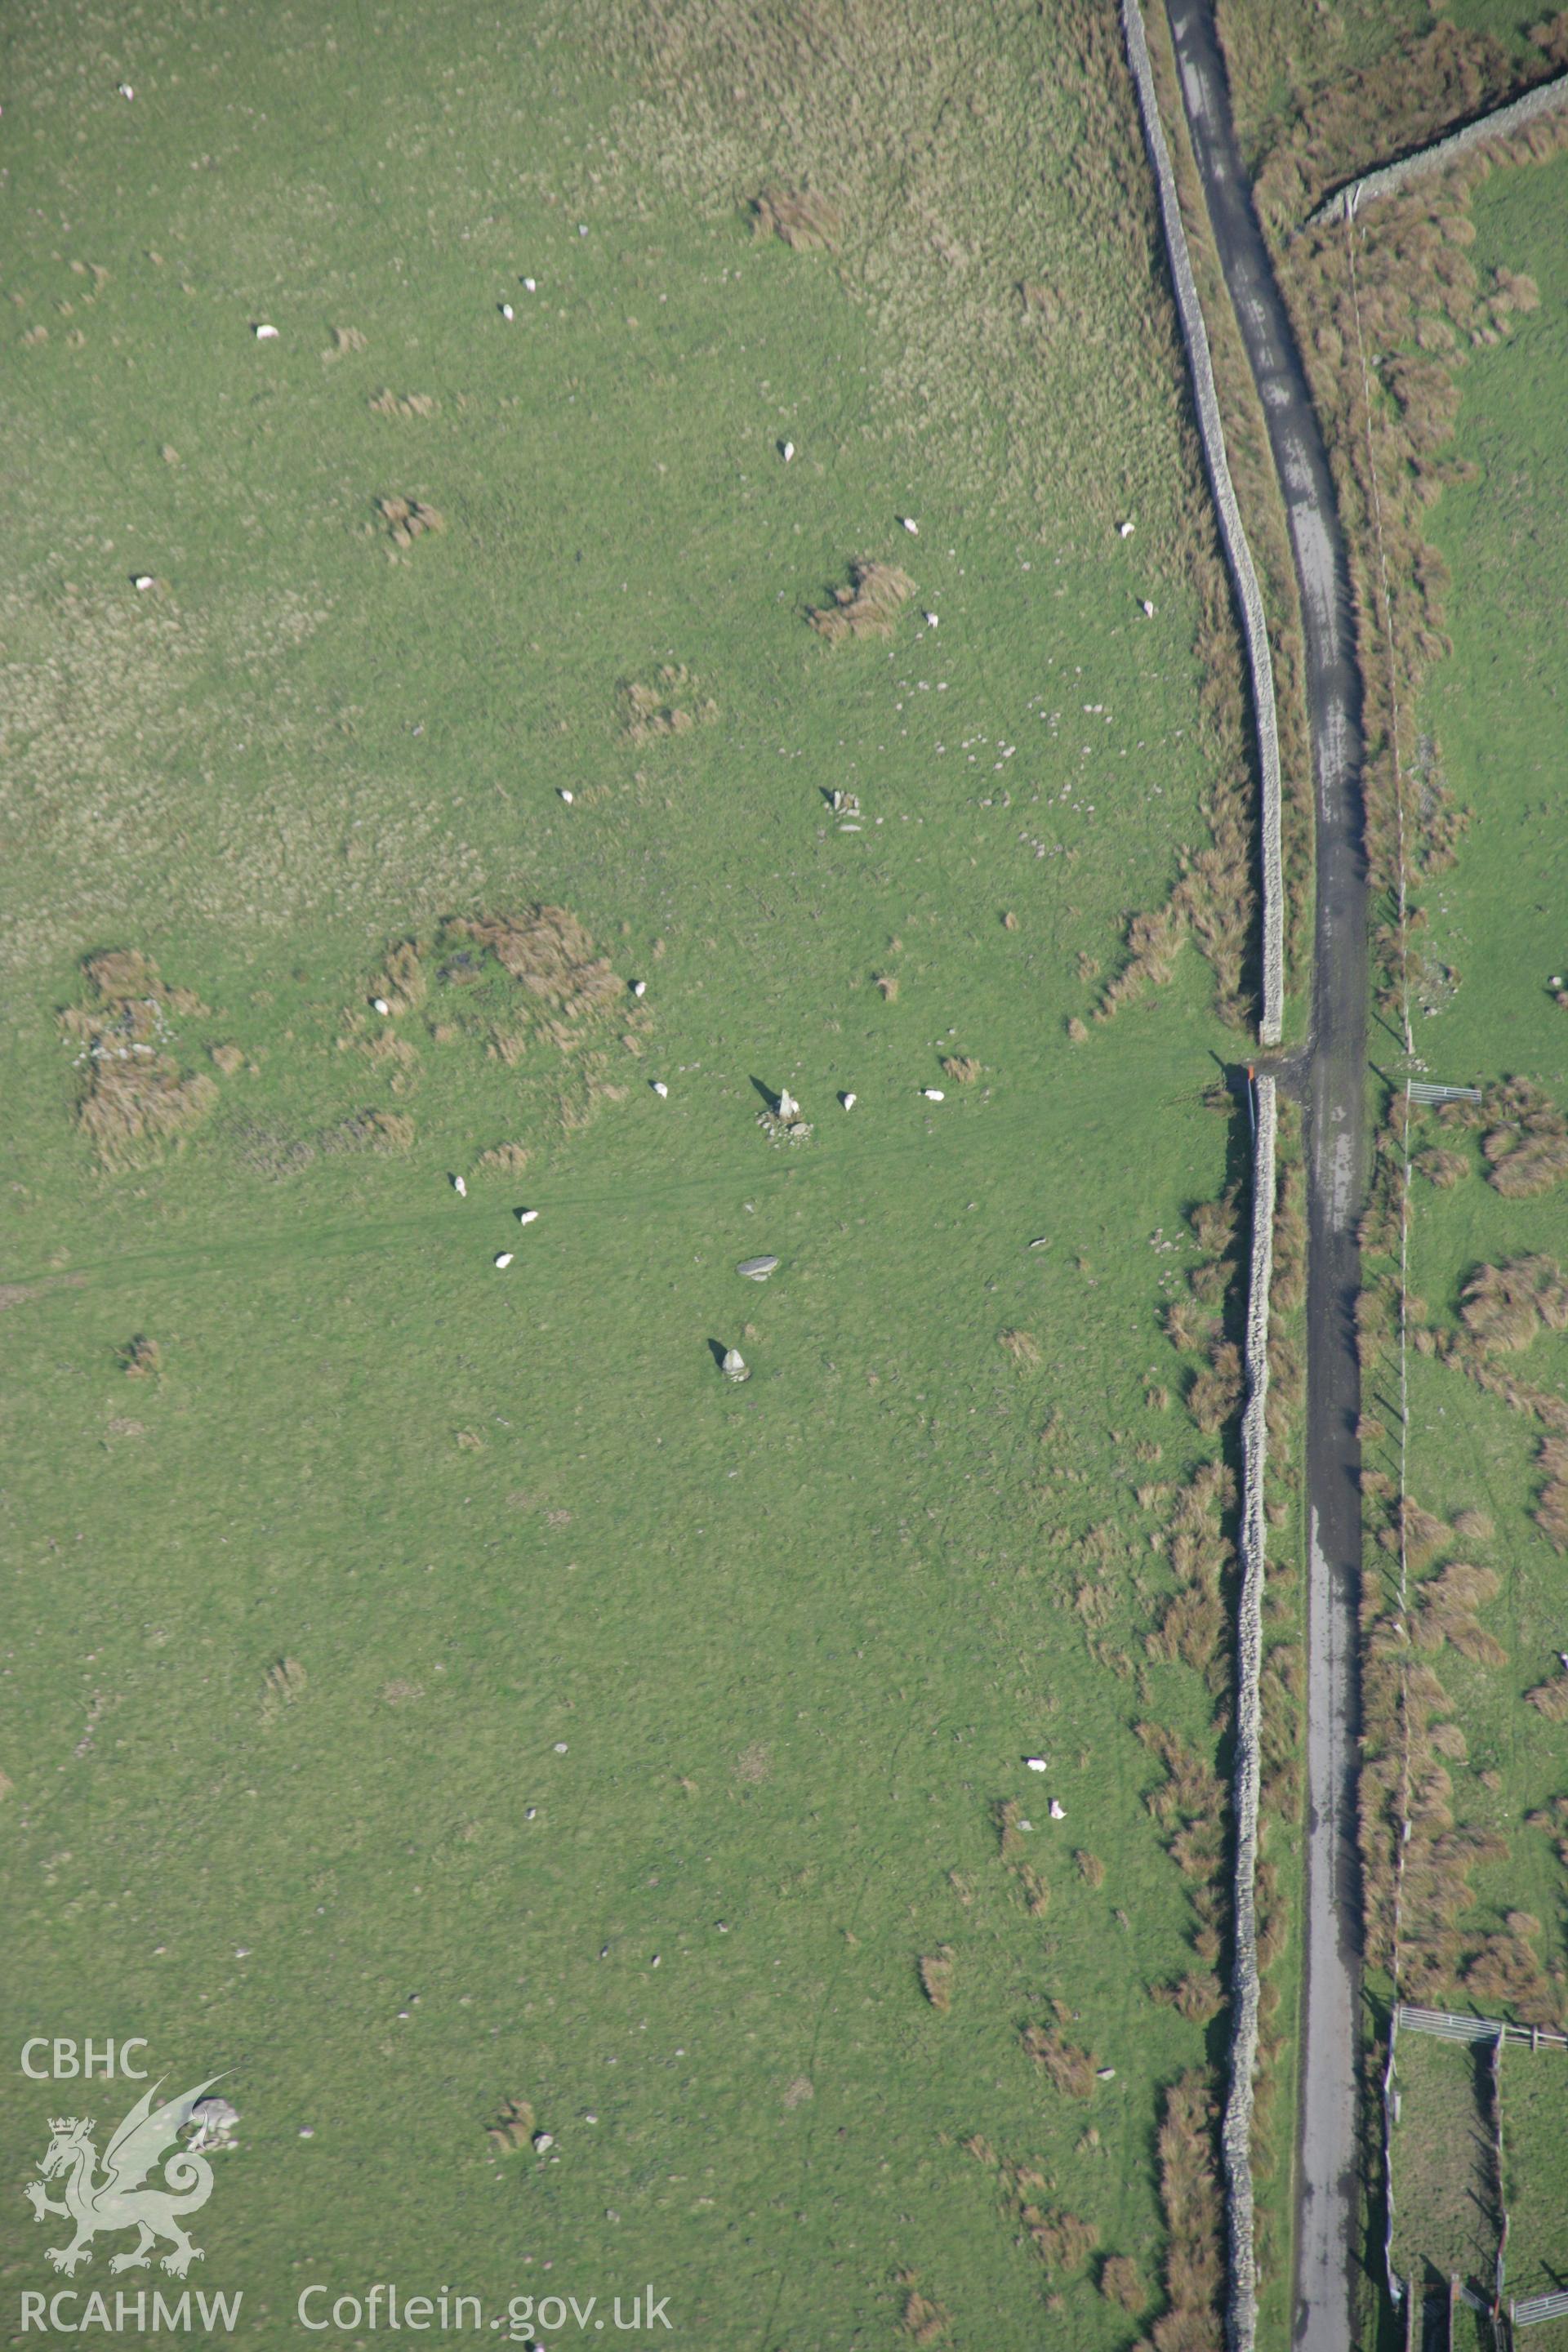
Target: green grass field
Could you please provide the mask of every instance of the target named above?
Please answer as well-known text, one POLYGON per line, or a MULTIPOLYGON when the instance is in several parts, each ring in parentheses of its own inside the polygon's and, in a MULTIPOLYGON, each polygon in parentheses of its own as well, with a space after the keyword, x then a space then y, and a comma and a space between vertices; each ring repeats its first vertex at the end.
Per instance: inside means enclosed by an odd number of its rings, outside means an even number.
MULTIPOLYGON (((1133 911, 1165 897, 1214 770, 1195 660, 1197 480, 1131 110, 1097 80, 1078 15, 880 18, 798 54, 782 17, 748 67, 723 12, 566 13, 336 8, 240 22, 164 0, 111 35, 90 12, 18 11, 6 35, 8 474, 5 1235, 8 2034, 142 2034, 170 2090, 222 2071, 242 2123, 200 2225, 198 2285, 245 2290, 245 2333, 293 2341, 299 2290, 634 2294, 650 2279, 693 2346, 893 2345, 935 2315, 952 2346, 1128 2345, 1161 2307, 1154 2137, 1167 2085, 1221 2056, 1225 2033, 1148 1998, 1192 1966, 1193 1908, 1144 1800, 1163 1774, 1131 1727, 1147 1717, 1225 1763, 1205 1676, 1147 1658, 1173 1487, 1229 1442, 1194 1428, 1161 1317, 1197 1255, 1184 1215, 1238 1174, 1245 1138, 1200 1097, 1243 1041, 1215 1020, 1202 964, 1079 1043, 1133 911), (113 949, 156 960, 171 1067, 217 1090, 186 1136, 103 1165, 79 1126, 86 957, 113 949), (563 1049, 493 961, 383 1021, 367 1004, 395 942, 541 903, 570 909, 624 983, 563 1049), (889 639, 827 647, 806 624, 862 557, 902 564, 916 585, 889 639), (840 254, 753 239, 744 199, 840 160, 840 254), (1044 2261, 974 2137, 1098 2234, 1089 2258, 1044 2261), (1019 2038, 1054 2021, 1115 2078, 1058 2094, 1019 2038), (627 735, 633 683, 697 715, 689 733, 627 735), (486 2128, 516 2098, 554 2146, 498 2154, 486 2128), (446 523, 398 547, 377 500, 424 500, 446 523), (1135 2259, 1147 2300, 1130 2312, 1094 2284, 1109 2254, 1135 2259), (756 1115, 786 1085, 815 1133, 775 1145, 756 1115), (917 1966, 948 1947, 952 2006, 927 2000, 917 1966), (997 1833, 1009 1801, 1046 1909, 997 1833), (741 1345, 752 1378, 728 1387, 713 1350, 741 1345)), ((73 2089, 9 2075, 5 2124, 18 2189, 73 2089)), ((6 2193, 7 2327, 56 2240, 6 2193)), ((94 2085, 101 2142, 130 2095, 94 2085)))
MULTIPOLYGON (((1436 509, 1432 533, 1454 576, 1447 608, 1454 652, 1433 671, 1418 716, 1431 757, 1472 819, 1455 866, 1431 885, 1415 1017, 1417 1053, 1435 1079, 1487 1085, 1504 1076, 1524 1076, 1559 1107, 1568 1098, 1568 1021, 1549 983, 1564 962, 1561 579, 1568 551, 1562 388, 1568 347, 1568 161, 1494 174, 1474 197, 1477 263, 1529 273, 1541 297, 1508 343, 1474 351, 1464 373, 1456 455, 1476 469, 1436 509)), ((1543 1482, 1540 1423, 1435 1358, 1411 1357, 1410 1489, 1423 1506, 1450 1522, 1464 1510, 1482 1513, 1490 1528, 1460 1548, 1500 1578, 1499 1596, 1479 1612, 1504 1659, 1495 1665, 1447 1652, 1436 1662, 1462 1737, 1451 1765, 1453 1818, 1500 1841, 1501 1852, 1472 1872, 1475 1904, 1458 1924, 1468 1949, 1522 1913, 1547 1999, 1562 2018, 1568 1976, 1568 1884, 1547 1819, 1567 1787, 1561 1727, 1524 1700, 1561 1673, 1556 1653, 1568 1645, 1568 1587, 1562 1557, 1533 1517, 1543 1482)), ((1480 1265, 1566 1255, 1561 1186, 1510 1200, 1489 1184, 1477 1139, 1426 1119, 1417 1143, 1455 1150, 1465 1171, 1449 1190, 1416 1177, 1413 1190, 1410 1278, 1417 1321, 1455 1329, 1462 1288, 1480 1265)), ((1559 2114, 1553 2129, 1534 2090, 1528 2183, 1532 2253, 1509 2264, 1518 2293, 1543 2292, 1546 2242, 1568 2238, 1568 2179, 1559 2114)), ((1522 1386, 1552 1398, 1568 1390, 1561 1333, 1546 1328, 1506 1366, 1522 1386)), ((1508 2094, 1530 2065, 1510 2056, 1508 2094)), ((1474 2005, 1496 2014, 1496 1996, 1481 1987, 1474 2005)))

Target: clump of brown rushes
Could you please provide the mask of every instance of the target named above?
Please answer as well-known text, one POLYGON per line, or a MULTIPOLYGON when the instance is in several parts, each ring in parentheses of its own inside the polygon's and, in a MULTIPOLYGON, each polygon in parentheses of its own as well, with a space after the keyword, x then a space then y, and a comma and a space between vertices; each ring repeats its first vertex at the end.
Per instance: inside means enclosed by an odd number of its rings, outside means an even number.
POLYGON ((888 636, 900 609, 914 592, 915 583, 900 568, 869 559, 857 559, 850 566, 851 584, 837 589, 833 604, 811 609, 807 615, 812 626, 830 644, 837 644, 847 637, 888 636))

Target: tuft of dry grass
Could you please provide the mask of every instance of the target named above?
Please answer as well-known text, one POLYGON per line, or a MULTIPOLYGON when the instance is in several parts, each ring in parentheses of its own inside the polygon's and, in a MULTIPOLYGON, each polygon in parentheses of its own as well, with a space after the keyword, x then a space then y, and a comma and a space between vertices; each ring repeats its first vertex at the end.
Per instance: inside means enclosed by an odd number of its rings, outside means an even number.
POLYGON ((807 616, 812 627, 832 646, 847 637, 888 637, 899 612, 914 591, 916 583, 900 569, 869 559, 857 559, 850 566, 851 584, 836 589, 833 604, 809 609, 807 616))
POLYGON ((753 236, 760 238, 776 235, 793 250, 837 251, 843 239, 844 221, 840 208, 825 196, 808 187, 794 188, 769 186, 752 200, 753 236))
POLYGON ((943 1075, 951 1081, 957 1084, 967 1084, 975 1082, 982 1074, 982 1065, 972 1056, 945 1056, 940 1065, 943 1075))
POLYGON ((950 2325, 950 2315, 940 2305, 912 2287, 907 2297, 900 2318, 900 2326, 915 2344, 924 2346, 935 2345, 946 2332, 950 2325))
POLYGON ((955 1957, 952 1947, 943 1944, 933 1954, 923 1956, 917 1962, 917 1971, 921 1988, 930 2005, 940 2014, 946 2014, 951 2008, 955 1978, 955 1957))
POLYGON ((170 1017, 199 1015, 207 1010, 191 992, 164 985, 154 961, 135 950, 115 950, 89 957, 82 967, 92 995, 88 1006, 68 1008, 59 1016, 61 1027, 82 1045, 76 1063, 85 1075, 76 1118, 106 1170, 140 1166, 199 1125, 219 1099, 216 1083, 205 1073, 184 1073, 167 1049, 175 1038, 170 1017))
POLYGON ((1108 2256, 1101 2265, 1098 2282, 1100 2292, 1106 2298, 1131 2315, 1142 2309, 1148 2299, 1148 2294, 1136 2262, 1129 2255, 1108 2256))
POLYGON ((529 1165, 531 1157, 528 1148, 518 1142, 499 1144, 489 1148, 475 1161, 476 1170, 507 1175, 521 1175, 529 1165))
POLYGON ((655 686, 629 680, 621 689, 624 731, 630 741, 638 746, 655 739, 688 734, 699 724, 712 723, 720 715, 718 704, 710 698, 699 698, 693 690, 695 682, 686 666, 661 666, 655 686))
POLYGON ((136 1334, 121 1352, 121 1368, 126 1377, 143 1378, 156 1376, 162 1370, 162 1354, 159 1343, 146 1335, 136 1334))
POLYGON ((437 414, 439 404, 433 395, 417 394, 396 394, 389 387, 384 387, 367 403, 372 413, 407 419, 426 418, 437 414))
POLYGON ((1009 1326, 998 1335, 1000 1345, 1020 1369, 1037 1369, 1043 1360, 1043 1350, 1033 1334, 1009 1326))
POLYGON ((900 982, 896 975, 886 973, 874 975, 874 984, 885 1002, 890 1003, 898 1000, 900 982))
POLYGON ((1527 1702, 1532 1706, 1549 1721, 1568 1723, 1568 1672, 1547 1683, 1534 1687, 1525 1694, 1527 1702))
POLYGON ((531 2145, 535 2126, 534 2110, 530 2101, 520 2097, 514 2097, 505 2102, 498 2111, 495 2120, 487 2128, 487 2136, 492 2148, 501 2154, 514 2152, 531 2145))
POLYGON ((427 532, 439 533, 447 529, 445 518, 436 508, 419 499, 393 495, 381 497, 375 501, 377 509, 385 520, 395 546, 405 550, 412 547, 416 539, 427 532))
POLYGON ((1086 2100, 1093 2095, 1096 2075, 1096 2060, 1090 2053, 1067 2041, 1057 2028, 1030 2024, 1024 2029, 1021 2038, 1025 2051, 1046 2073, 1058 2091, 1068 2096, 1086 2100))

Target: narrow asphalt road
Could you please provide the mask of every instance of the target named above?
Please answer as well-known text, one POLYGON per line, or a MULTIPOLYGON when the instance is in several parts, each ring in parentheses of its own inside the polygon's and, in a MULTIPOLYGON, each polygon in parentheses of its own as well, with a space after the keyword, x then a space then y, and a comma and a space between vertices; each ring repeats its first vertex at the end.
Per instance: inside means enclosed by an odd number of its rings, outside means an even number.
POLYGON ((1366 1181, 1365 1091, 1368 898, 1363 842, 1360 704, 1346 562, 1331 478, 1300 357, 1261 236, 1236 140, 1211 0, 1167 0, 1184 102, 1218 253, 1263 409, 1288 518, 1301 603, 1316 798, 1316 907, 1311 1034, 1306 1066, 1306 1143, 1309 1180, 1307 1476, 1309 1508, 1306 1941, 1300 2050, 1294 2338, 1302 2352, 1348 2352, 1356 2340, 1361 2209, 1357 2104, 1361 1930, 1355 1767, 1359 1716, 1357 1629, 1361 1558, 1358 1423, 1360 1382, 1352 1318, 1360 1275, 1356 1232, 1366 1181))

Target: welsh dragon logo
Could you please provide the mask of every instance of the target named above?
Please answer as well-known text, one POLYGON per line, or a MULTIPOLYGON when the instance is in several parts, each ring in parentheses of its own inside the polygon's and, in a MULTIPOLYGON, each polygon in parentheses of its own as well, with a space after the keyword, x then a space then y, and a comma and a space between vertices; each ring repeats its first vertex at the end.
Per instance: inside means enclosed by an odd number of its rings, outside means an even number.
POLYGON ((46 2250, 50 2263, 68 2276, 91 2260, 91 2240, 100 2233, 134 2229, 140 2233, 135 2247, 110 2258, 111 2273, 150 2265, 155 2244, 167 2241, 172 2250, 163 2258, 162 2269, 180 2278, 201 2255, 182 2223, 208 2200, 213 2187, 213 2169, 201 2150, 206 2143, 205 2123, 195 2111, 211 2082, 153 2108, 161 2082, 146 2091, 115 2130, 103 2154, 101 2176, 91 2117, 51 2117, 51 2140, 37 2168, 42 2177, 23 2190, 39 2222, 48 2215, 63 2216, 76 2225, 70 2244, 46 2250), (48 2198, 43 2184, 64 2175, 63 2202, 48 2198), (177 2147, 178 2136, 195 2122, 198 2129, 190 2147, 177 2147), (162 2183, 145 2186, 148 2174, 162 2163, 162 2183))

